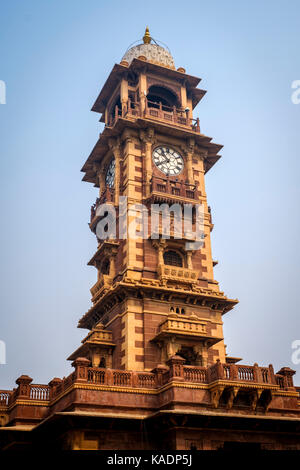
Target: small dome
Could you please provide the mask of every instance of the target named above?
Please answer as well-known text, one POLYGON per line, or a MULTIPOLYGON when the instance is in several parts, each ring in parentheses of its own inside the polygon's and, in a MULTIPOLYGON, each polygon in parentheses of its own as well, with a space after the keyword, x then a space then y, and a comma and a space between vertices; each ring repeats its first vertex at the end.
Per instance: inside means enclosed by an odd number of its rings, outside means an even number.
POLYGON ((127 61, 129 65, 134 58, 138 58, 143 55, 146 59, 146 60, 153 63, 162 65, 170 68, 175 69, 174 59, 169 51, 163 47, 155 43, 151 43, 151 38, 147 27, 144 38, 143 37, 144 42, 143 44, 139 44, 130 48, 125 54, 122 59, 122 61, 127 61))

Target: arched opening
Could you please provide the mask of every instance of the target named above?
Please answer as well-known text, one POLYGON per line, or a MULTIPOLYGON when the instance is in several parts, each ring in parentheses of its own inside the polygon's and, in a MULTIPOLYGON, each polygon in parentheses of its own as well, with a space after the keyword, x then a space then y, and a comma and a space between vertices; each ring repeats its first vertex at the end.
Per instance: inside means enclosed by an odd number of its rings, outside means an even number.
POLYGON ((165 251, 163 256, 164 260, 164 264, 167 265, 181 267, 183 267, 183 262, 182 258, 176 251, 172 250, 167 250, 169 251, 165 251))
POLYGON ((103 357, 102 357, 99 364, 99 368, 106 368, 106 359, 103 357))
POLYGON ((184 363, 187 365, 195 365, 197 357, 192 347, 182 346, 180 350, 179 349, 177 353, 180 357, 184 358, 186 362, 184 363))
POLYGON ((147 97, 148 103, 148 107, 159 108, 159 104, 161 103, 164 110, 169 111, 175 106, 178 107, 179 103, 176 94, 166 88, 154 85, 149 87, 147 97))
POLYGON ((118 115, 119 115, 123 114, 121 112, 122 108, 120 99, 120 95, 118 95, 118 96, 113 103, 113 104, 110 109, 110 115, 114 120, 116 113, 116 105, 118 108, 118 115))
POLYGON ((101 269, 102 274, 109 275, 110 269, 110 263, 109 259, 105 259, 102 264, 101 269))

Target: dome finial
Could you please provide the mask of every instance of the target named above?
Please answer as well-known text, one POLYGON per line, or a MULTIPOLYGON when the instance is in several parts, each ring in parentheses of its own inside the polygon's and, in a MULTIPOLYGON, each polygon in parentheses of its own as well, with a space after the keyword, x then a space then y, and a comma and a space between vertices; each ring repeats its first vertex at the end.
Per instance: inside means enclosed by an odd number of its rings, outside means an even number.
POLYGON ((151 38, 148 26, 147 25, 145 32, 145 36, 144 34, 143 40, 144 44, 150 44, 151 40, 151 38))

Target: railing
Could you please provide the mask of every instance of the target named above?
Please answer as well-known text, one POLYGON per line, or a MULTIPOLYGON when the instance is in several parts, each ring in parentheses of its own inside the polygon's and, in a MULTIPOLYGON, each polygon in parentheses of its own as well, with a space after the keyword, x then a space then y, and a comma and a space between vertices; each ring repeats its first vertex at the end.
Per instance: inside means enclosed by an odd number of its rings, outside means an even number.
POLYGON ((142 112, 142 106, 140 102, 133 101, 129 98, 127 103, 125 103, 121 108, 116 105, 113 111, 108 117, 108 120, 106 124, 109 127, 113 127, 121 116, 122 118, 139 117, 143 117, 167 122, 177 126, 190 128, 194 132, 200 133, 200 123, 199 118, 193 119, 190 116, 190 112, 186 111, 182 108, 172 107, 166 106, 161 103, 153 102, 145 99, 144 109, 142 112))
POLYGON ((143 372, 144 373, 138 373, 138 386, 144 388, 155 388, 156 386, 156 380, 155 375, 156 374, 143 372))
POLYGON ((49 392, 50 390, 48 385, 36 385, 32 384, 30 387, 30 396, 29 396, 31 400, 38 400, 42 401, 49 400, 49 392))
POLYGON ((116 370, 95 368, 88 367, 87 380, 90 383, 104 385, 108 385, 124 387, 131 387, 152 388, 156 388, 156 381, 155 374, 148 372, 136 372, 116 370))
POLYGON ((9 407, 14 404, 19 397, 23 400, 46 402, 56 400, 75 383, 111 386, 120 388, 127 387, 134 388, 155 389, 174 381, 180 380, 184 382, 204 384, 211 384, 220 381, 228 381, 231 387, 234 381, 237 385, 251 383, 260 387, 265 385, 277 387, 282 390, 295 390, 291 375, 274 374, 273 367, 260 367, 256 364, 252 366, 231 364, 223 364, 219 361, 208 367, 189 365, 184 365, 184 359, 175 356, 167 362, 168 367, 156 369, 152 372, 144 372, 128 371, 104 368, 90 367, 88 359, 78 358, 74 362, 75 371, 62 380, 57 378, 52 380, 49 385, 37 384, 30 384, 31 379, 26 376, 21 376, 18 383, 19 387, 11 391, 7 390, 0 391, 0 405, 9 407))
POLYGON ((113 385, 120 386, 132 386, 132 373, 128 372, 118 371, 113 371, 113 385))
POLYGON ((9 399, 12 393, 12 391, 2 390, 0 392, 0 406, 7 406, 9 401, 9 399))
POLYGON ((238 366, 238 379, 244 381, 254 381, 254 377, 253 368, 251 367, 242 366, 238 366))
POLYGON ((104 384, 106 383, 105 378, 105 369, 93 368, 89 368, 88 371, 88 380, 86 380, 90 383, 97 384, 104 384))
POLYGON ((91 224, 97 214, 97 208, 102 204, 109 202, 114 202, 114 188, 110 188, 108 185, 103 192, 102 192, 100 197, 96 199, 95 203, 91 206, 91 212, 90 222, 91 224))
POLYGON ((267 368, 260 368, 262 380, 265 383, 269 383, 269 369, 267 368))
POLYGON ((275 376, 276 382, 276 384, 281 388, 279 389, 283 389, 285 388, 284 385, 284 377, 276 374, 275 376))
POLYGON ((204 367, 196 366, 184 366, 183 369, 184 375, 184 379, 188 382, 203 383, 207 383, 207 369, 204 367))
POLYGON ((50 393, 50 398, 53 399, 57 397, 69 388, 75 381, 75 372, 72 372, 69 376, 64 378, 64 379, 52 386, 50 393))
POLYGON ((231 377, 230 371, 230 367, 229 365, 225 365, 223 366, 224 374, 224 378, 226 379, 230 379, 231 377))
POLYGON ((199 195, 198 188, 197 190, 197 185, 194 185, 180 181, 175 181, 168 178, 164 178, 153 176, 151 180, 151 192, 156 192, 172 194, 172 195, 183 198, 187 198, 197 200, 199 195))

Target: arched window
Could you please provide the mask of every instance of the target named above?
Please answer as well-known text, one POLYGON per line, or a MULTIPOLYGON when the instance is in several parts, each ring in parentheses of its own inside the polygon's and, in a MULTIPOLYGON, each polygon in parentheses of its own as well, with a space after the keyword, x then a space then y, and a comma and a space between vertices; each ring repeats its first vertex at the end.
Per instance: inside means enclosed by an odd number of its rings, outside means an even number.
POLYGON ((173 92, 163 87, 162 87, 154 85, 150 87, 149 86, 148 95, 147 93, 148 106, 158 108, 160 102, 163 106, 163 108, 173 108, 173 106, 177 106, 179 105, 177 97, 173 92))
POLYGON ((163 256, 165 265, 169 265, 173 266, 182 267, 183 265, 182 258, 177 252, 172 250, 169 250, 165 252, 163 256))
POLYGON ((99 366, 101 368, 106 368, 106 361, 104 357, 102 357, 100 361, 99 366))
POLYGON ((116 105, 118 108, 118 115, 121 115, 122 106, 121 105, 120 96, 118 96, 113 103, 110 109, 110 113, 109 113, 113 119, 115 118, 116 110, 116 105))
POLYGON ((105 259, 107 260, 104 260, 102 264, 101 269, 102 274, 109 275, 110 269, 110 263, 109 259, 105 259))

